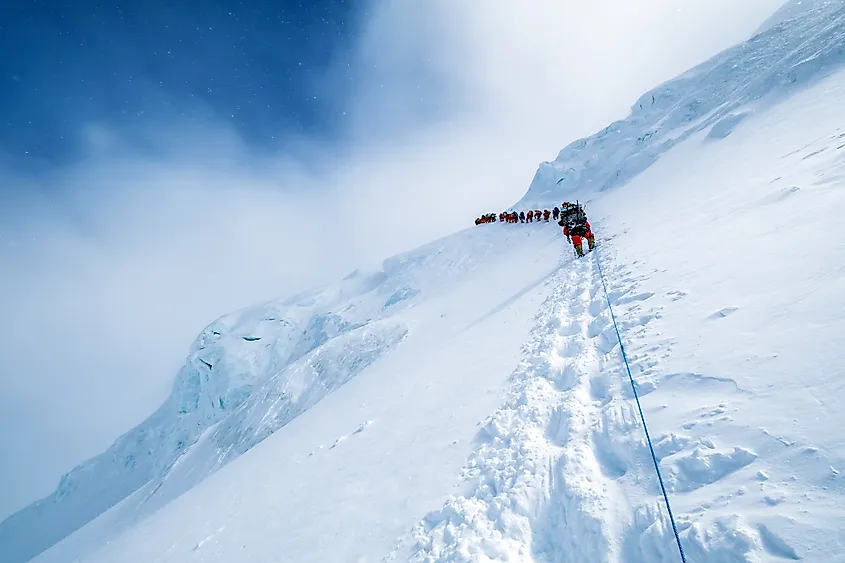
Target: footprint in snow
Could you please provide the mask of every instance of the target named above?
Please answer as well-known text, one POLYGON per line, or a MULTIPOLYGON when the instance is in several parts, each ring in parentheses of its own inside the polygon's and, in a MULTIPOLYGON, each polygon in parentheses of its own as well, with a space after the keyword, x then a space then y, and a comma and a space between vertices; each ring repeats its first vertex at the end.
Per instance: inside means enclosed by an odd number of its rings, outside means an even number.
POLYGON ((582 343, 578 340, 574 339, 570 339, 561 347, 559 353, 561 357, 565 358, 569 358, 577 356, 581 352, 583 348, 582 343))
POLYGON ((595 299, 590 303, 589 308, 589 313, 592 317, 596 317, 600 315, 607 307, 607 301, 603 298, 595 299))
POLYGON ((566 445, 570 436, 570 420, 571 416, 569 412, 562 407, 556 407, 553 411, 546 429, 545 436, 549 442, 558 447, 562 447, 566 445))
POLYGON ((576 367, 571 362, 569 364, 563 367, 551 380, 557 390, 561 392, 565 392, 571 390, 574 386, 576 381, 577 371, 576 367))
POLYGON ((572 320, 569 324, 565 326, 561 326, 558 330, 558 334, 561 336, 573 336, 579 334, 581 331, 581 324, 576 320, 572 320))
POLYGON ((596 460, 599 464, 600 469, 605 476, 614 479, 622 478, 627 472, 627 465, 622 458, 618 456, 614 450, 608 435, 600 432, 593 433, 593 449, 596 460))
POLYGON ((588 338, 594 338, 602 334, 609 325, 609 320, 603 316, 598 316, 589 324, 587 334, 588 338))
POLYGON ((610 382, 606 374, 607 373, 601 373, 590 379, 590 394, 592 399, 599 402, 603 405, 608 403, 610 400, 609 396, 610 386, 610 382))

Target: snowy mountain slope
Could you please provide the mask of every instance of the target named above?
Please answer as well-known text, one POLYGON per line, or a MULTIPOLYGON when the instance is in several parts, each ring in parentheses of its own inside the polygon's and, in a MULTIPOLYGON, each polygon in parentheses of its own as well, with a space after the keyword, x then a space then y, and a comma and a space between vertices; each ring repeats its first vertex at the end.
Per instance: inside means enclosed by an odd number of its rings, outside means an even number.
MULTIPOLYGON (((274 379, 271 361, 233 352, 265 340, 259 316, 279 314, 271 305, 223 323, 232 381, 202 397, 235 397, 243 407, 206 427, 195 445, 145 487, 37 559, 41 561, 337 561, 417 560, 430 561, 668 561, 679 560, 597 275, 601 264, 690 561, 845 561, 843 504, 842 359, 838 344, 845 333, 845 252, 840 222, 845 174, 843 42, 842 3, 819 2, 789 5, 788 17, 748 42, 671 81, 642 97, 630 117, 595 136, 572 144, 553 162, 542 165, 523 203, 584 199, 601 242, 599 252, 575 262, 551 225, 483 225, 405 256, 375 275, 345 281, 353 287, 314 294, 336 315, 326 333, 339 339, 372 324, 392 349, 351 379, 343 367, 339 380, 347 382, 318 402, 277 400, 289 381, 321 381, 315 366, 295 356, 324 339, 321 335, 277 356, 295 368, 274 379), (262 439, 287 414, 282 404, 311 406, 242 457, 219 467, 262 439), (511 371, 510 388, 502 403, 500 388, 511 371), (526 337, 521 363, 517 345, 526 337), (463 464, 463 481, 452 488, 463 464)), ((369 358, 383 347, 361 345, 357 358, 369 358)), ((348 348, 338 339, 332 358, 348 348)))
POLYGON ((204 330, 192 347, 188 361, 179 373, 170 397, 152 417, 122 437, 106 452, 65 475, 53 495, 8 518, 0 527, 0 545, 18 561, 30 558, 149 482, 162 482, 206 429, 227 421, 211 438, 216 454, 203 470, 194 467, 192 473, 197 481, 249 447, 351 377, 401 341, 407 329, 402 324, 389 321, 387 312, 361 310, 366 298, 387 301, 392 295, 372 291, 377 285, 382 292, 390 290, 390 284, 379 286, 386 274, 352 276, 334 288, 256 307, 223 317, 204 330), (246 419, 259 403, 263 417, 272 407, 277 415, 251 427, 246 419), (237 424, 242 424, 243 436, 230 435, 237 424))
MULTIPOLYGON (((519 344, 527 333, 548 276, 556 267, 560 241, 552 225, 535 225, 508 230, 475 228, 387 261, 382 271, 368 276, 357 274, 337 287, 251 308, 213 323, 196 342, 192 356, 216 365, 227 357, 227 373, 235 374, 248 360, 259 367, 250 394, 231 414, 204 432, 197 443, 142 488, 37 560, 70 561, 140 521, 170 502, 179 507, 183 493, 277 429, 267 442, 282 441, 267 453, 282 458, 260 463, 268 472, 263 486, 260 475, 238 480, 234 488, 252 488, 276 510, 279 504, 298 497, 303 505, 322 506, 308 496, 338 488, 330 498, 357 497, 356 480, 371 488, 383 484, 402 497, 399 508, 408 511, 399 527, 378 531, 391 539, 414 522, 417 499, 402 487, 407 482, 436 482, 438 487, 425 487, 422 499, 450 484, 468 452, 467 445, 475 424, 498 404, 500 385, 518 358, 519 344), (348 321, 330 326, 367 324, 330 339, 297 361, 277 360, 288 367, 278 372, 272 360, 295 348, 276 344, 289 331, 281 320, 294 318, 311 336, 308 349, 326 339, 321 332, 336 331, 307 311, 330 311, 348 321), (458 427, 463 437, 458 443, 434 441, 432 457, 397 469, 390 463, 421 456, 419 423, 439 436, 441 427, 458 427), (438 402, 443 389, 463 389, 456 397, 464 412, 455 414, 438 402), (315 370, 327 376, 303 392, 302 381, 311 378, 315 370), (268 340, 270 348, 260 354, 248 351, 268 340), (404 431, 407 445, 393 443, 404 431), (366 444, 367 450, 349 449, 352 444, 366 444), (280 497, 268 493, 266 488, 279 488, 280 497), (307 422, 294 417, 304 411, 307 422), (354 384, 367 392, 347 389, 354 384)), ((291 511, 290 526, 316 525, 311 521, 303 522, 291 511)), ((232 507, 232 501, 220 500, 222 506, 232 507)), ((187 529, 182 522, 174 531, 187 529)), ((214 498, 205 491, 201 498, 214 498)))
POLYGON ((845 380, 841 343, 845 334, 845 242, 841 218, 845 210, 845 123, 841 122, 845 93, 845 70, 759 115, 752 116, 728 138, 715 142, 702 131, 674 149, 622 189, 598 195, 589 208, 602 241, 598 252, 563 268, 526 349, 507 403, 486 421, 479 445, 466 464, 464 490, 433 511, 398 546, 390 560, 437 561, 680 561, 605 302, 597 267, 602 266, 689 561, 845 561, 845 437, 842 399, 845 380))
POLYGON ((650 166, 675 145, 706 129, 713 140, 726 137, 747 117, 822 79, 842 66, 845 61, 845 4, 838 0, 790 1, 775 15, 766 29, 748 41, 729 49, 674 79, 646 93, 633 105, 631 114, 625 119, 615 122, 593 136, 575 141, 562 150, 554 161, 541 164, 527 193, 519 205, 532 207, 553 204, 558 201, 561 188, 572 198, 621 186, 650 166))
MULTIPOLYGON (((592 195, 591 215, 603 241, 599 253, 566 269, 528 344, 508 401, 487 422, 481 443, 467 462, 465 490, 426 516, 411 536, 402 541, 390 560, 441 561, 680 561, 659 489, 605 306, 597 268, 602 264, 679 526, 688 561, 845 561, 845 436, 841 394, 845 386, 841 345, 845 332, 845 244, 841 218, 845 210, 845 71, 838 71, 749 116, 726 137, 700 128, 620 189, 592 195)), ((591 161, 614 168, 616 151, 626 151, 628 139, 620 135, 591 161)), ((574 192, 589 197, 596 178, 611 178, 611 170, 586 170, 574 192)), ((551 197, 573 199, 570 192, 546 188, 551 197)))
MULTIPOLYGON (((481 390, 490 389, 485 369, 466 379, 460 359, 470 353, 477 362, 487 357, 502 341, 501 326, 485 327, 500 339, 492 347, 456 342, 452 348, 431 347, 427 337, 415 352, 404 345, 385 358, 385 373, 366 372, 243 457, 83 561, 678 561, 642 432, 626 381, 597 270, 602 266, 690 561, 835 561, 844 559, 840 354, 836 345, 845 333, 845 248, 837 218, 845 203, 845 132, 837 128, 839 101, 845 100, 845 74, 840 73, 755 117, 715 143, 703 131, 672 150, 624 189, 599 195, 589 209, 603 239, 598 253, 576 262, 566 250, 559 270, 552 256, 533 257, 556 273, 547 281, 553 291, 542 305, 504 404, 479 427, 467 416, 467 398, 477 399, 473 414, 498 401, 481 390), (469 445, 463 483, 440 509, 434 499, 447 492, 460 455, 446 455, 455 438, 461 455, 469 445), (418 358, 434 352, 437 369, 409 369, 403 352, 418 358), (392 541, 412 515, 431 511, 414 531, 397 544, 392 541), (794 222, 828 234, 797 246, 794 222), (419 390, 427 385, 435 391, 406 400, 409 387, 419 390), (385 375, 394 365, 407 373, 401 380, 385 375)), ((522 270, 531 247, 524 247, 489 275, 499 282, 522 270)), ((441 310, 466 316, 467 297, 486 285, 466 285, 441 310)), ((473 231, 486 235, 520 232, 525 226, 486 225, 473 231)))
MULTIPOLYGON (((601 241, 598 252, 577 262, 544 225, 484 225, 452 239, 459 254, 469 235, 499 245, 498 237, 527 235, 518 247, 508 245, 451 294, 406 311, 420 331, 375 365, 227 467, 81 561, 451 561, 678 561, 677 555, 597 274, 602 266, 689 561, 845 561, 843 461, 841 340, 845 330, 845 245, 838 219, 845 210, 845 126, 840 126, 845 76, 843 71, 744 121, 729 137, 715 141, 703 131, 688 138, 623 188, 596 195, 589 209, 601 241), (461 328, 482 310, 476 298, 500 283, 508 285, 487 307, 509 294, 520 295, 529 271, 552 290, 541 306, 542 290, 523 302, 506 298, 469 338, 443 334, 443 320, 457 314, 461 328), (525 332, 530 311, 539 310, 517 366, 513 349, 501 357, 496 350, 525 332), (503 405, 496 390, 511 366, 516 364, 503 405), (450 487, 463 462, 463 484, 450 487), (523 322, 519 331, 507 332, 514 320, 523 322), (402 533, 425 514, 409 535, 402 533)), ((59 545, 38 560, 67 561, 59 545)))

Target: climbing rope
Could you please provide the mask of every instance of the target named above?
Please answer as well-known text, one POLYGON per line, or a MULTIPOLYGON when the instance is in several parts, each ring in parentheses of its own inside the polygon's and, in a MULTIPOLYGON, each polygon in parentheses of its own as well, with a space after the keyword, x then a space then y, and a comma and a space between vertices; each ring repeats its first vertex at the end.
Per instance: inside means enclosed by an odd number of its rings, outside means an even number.
POLYGON ((637 390, 632 374, 615 316, 601 267, 600 261, 597 256, 596 262, 613 324, 620 347, 622 358, 624 362, 637 406, 651 455, 667 510, 679 551, 682 563, 687 563, 685 555, 679 535, 675 520, 654 449, 647 426, 637 390))

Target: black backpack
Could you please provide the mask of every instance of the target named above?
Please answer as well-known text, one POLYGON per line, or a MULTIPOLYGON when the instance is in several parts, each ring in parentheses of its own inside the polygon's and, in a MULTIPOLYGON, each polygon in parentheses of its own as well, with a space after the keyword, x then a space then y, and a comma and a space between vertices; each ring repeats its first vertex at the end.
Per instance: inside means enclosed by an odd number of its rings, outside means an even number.
POLYGON ((589 232, 585 224, 575 224, 569 228, 569 232, 571 236, 579 236, 583 237, 589 232))

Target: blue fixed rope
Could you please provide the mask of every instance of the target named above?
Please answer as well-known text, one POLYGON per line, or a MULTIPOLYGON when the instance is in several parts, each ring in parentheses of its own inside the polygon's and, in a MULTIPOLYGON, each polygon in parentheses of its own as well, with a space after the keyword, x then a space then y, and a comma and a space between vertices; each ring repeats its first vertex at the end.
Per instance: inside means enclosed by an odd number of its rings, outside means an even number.
POLYGON ((627 372, 642 423, 649 448, 669 517, 680 554, 681 562, 687 563, 675 520, 654 449, 647 426, 636 387, 615 317, 606 284, 601 267, 600 260, 597 259, 596 262, 613 324, 620 346, 621 353, 627 372))

